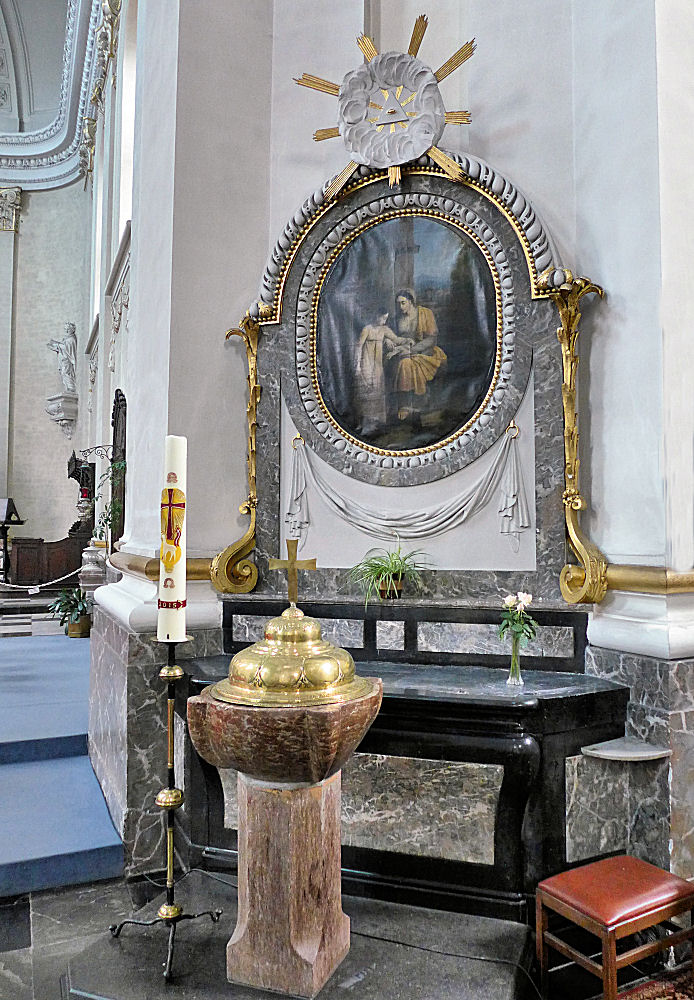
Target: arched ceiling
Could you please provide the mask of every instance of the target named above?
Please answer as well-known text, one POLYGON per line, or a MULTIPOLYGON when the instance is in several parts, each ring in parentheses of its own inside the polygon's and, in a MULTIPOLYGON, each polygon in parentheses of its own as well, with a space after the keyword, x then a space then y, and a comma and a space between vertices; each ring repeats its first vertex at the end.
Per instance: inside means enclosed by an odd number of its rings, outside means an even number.
POLYGON ((16 185, 26 189, 60 186, 76 178, 80 173, 79 148, 82 136, 82 119, 86 112, 95 45, 95 31, 101 16, 100 0, 0 0, 0 186, 16 185))

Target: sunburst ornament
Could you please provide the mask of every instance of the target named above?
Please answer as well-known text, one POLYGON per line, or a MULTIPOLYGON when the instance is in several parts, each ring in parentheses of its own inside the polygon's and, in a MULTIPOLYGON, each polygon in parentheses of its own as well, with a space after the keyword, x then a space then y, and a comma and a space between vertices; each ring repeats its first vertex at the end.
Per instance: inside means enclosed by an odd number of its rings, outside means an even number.
POLYGON ((379 54, 372 39, 365 35, 357 36, 357 44, 367 61, 344 77, 341 85, 304 73, 295 83, 338 97, 338 126, 319 129, 313 134, 316 142, 341 136, 351 160, 326 190, 326 199, 335 197, 360 165, 387 170, 391 187, 400 183, 402 166, 427 153, 455 182, 463 180, 463 172, 456 162, 437 146, 446 124, 470 124, 471 118, 468 111, 446 111, 438 84, 471 57, 475 50, 475 39, 468 41, 435 72, 417 57, 428 23, 427 15, 422 14, 416 19, 407 53, 391 52, 379 54))

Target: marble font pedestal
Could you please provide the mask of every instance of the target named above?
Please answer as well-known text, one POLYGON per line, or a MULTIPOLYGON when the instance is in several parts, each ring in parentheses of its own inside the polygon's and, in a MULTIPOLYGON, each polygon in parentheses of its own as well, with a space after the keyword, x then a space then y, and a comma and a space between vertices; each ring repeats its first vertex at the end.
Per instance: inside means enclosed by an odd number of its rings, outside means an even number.
POLYGON ((238 917, 236 928, 227 948, 227 974, 229 981, 309 998, 316 995, 349 951, 349 919, 341 910, 341 856, 340 833, 341 775, 340 771, 316 785, 284 785, 254 780, 238 774, 239 830, 238 917))
POLYGON ((258 707, 215 700, 209 687, 187 701, 190 737, 199 754, 213 766, 238 770, 239 842, 239 922, 227 948, 227 973, 230 981, 310 999, 317 994, 349 950, 349 921, 341 909, 341 839, 340 834, 341 768, 359 744, 380 709, 383 688, 380 679, 366 679, 365 693, 351 700, 326 704, 258 707))

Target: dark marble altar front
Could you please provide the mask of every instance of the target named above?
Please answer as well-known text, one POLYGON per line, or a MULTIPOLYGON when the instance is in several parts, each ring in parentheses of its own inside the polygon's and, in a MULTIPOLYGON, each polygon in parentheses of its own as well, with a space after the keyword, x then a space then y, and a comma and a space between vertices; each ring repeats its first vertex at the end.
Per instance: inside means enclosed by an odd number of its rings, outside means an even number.
MULTIPOLYGON (((358 663, 359 674, 384 678, 383 708, 344 774, 346 794, 343 809, 343 874, 346 890, 523 920, 538 880, 567 866, 565 762, 588 744, 623 736, 629 689, 599 678, 553 671, 524 670, 525 688, 508 688, 505 670, 482 667, 367 661, 358 663)), ((235 865, 236 852, 235 773, 221 772, 203 763, 188 742, 185 749, 186 806, 180 817, 191 864, 235 865)), ((181 686, 179 713, 185 712, 185 698, 227 674, 227 655, 188 661, 189 678, 181 686)))

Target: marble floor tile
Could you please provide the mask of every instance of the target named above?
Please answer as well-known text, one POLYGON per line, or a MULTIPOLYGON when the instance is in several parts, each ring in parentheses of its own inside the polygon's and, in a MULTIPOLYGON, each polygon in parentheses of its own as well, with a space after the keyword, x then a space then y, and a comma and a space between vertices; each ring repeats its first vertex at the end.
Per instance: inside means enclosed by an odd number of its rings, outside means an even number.
POLYGON ((0 953, 0 997, 9 1000, 34 1000, 32 966, 32 951, 29 947, 24 949, 0 953))
POLYGON ((131 916, 133 907, 128 889, 123 879, 114 881, 33 893, 31 899, 31 917, 32 943, 35 948, 48 948, 61 943, 106 930, 110 924, 131 916))
POLYGON ((0 954, 7 952, 29 947, 31 943, 30 910, 30 902, 28 894, 3 902, 0 906, 0 954))

